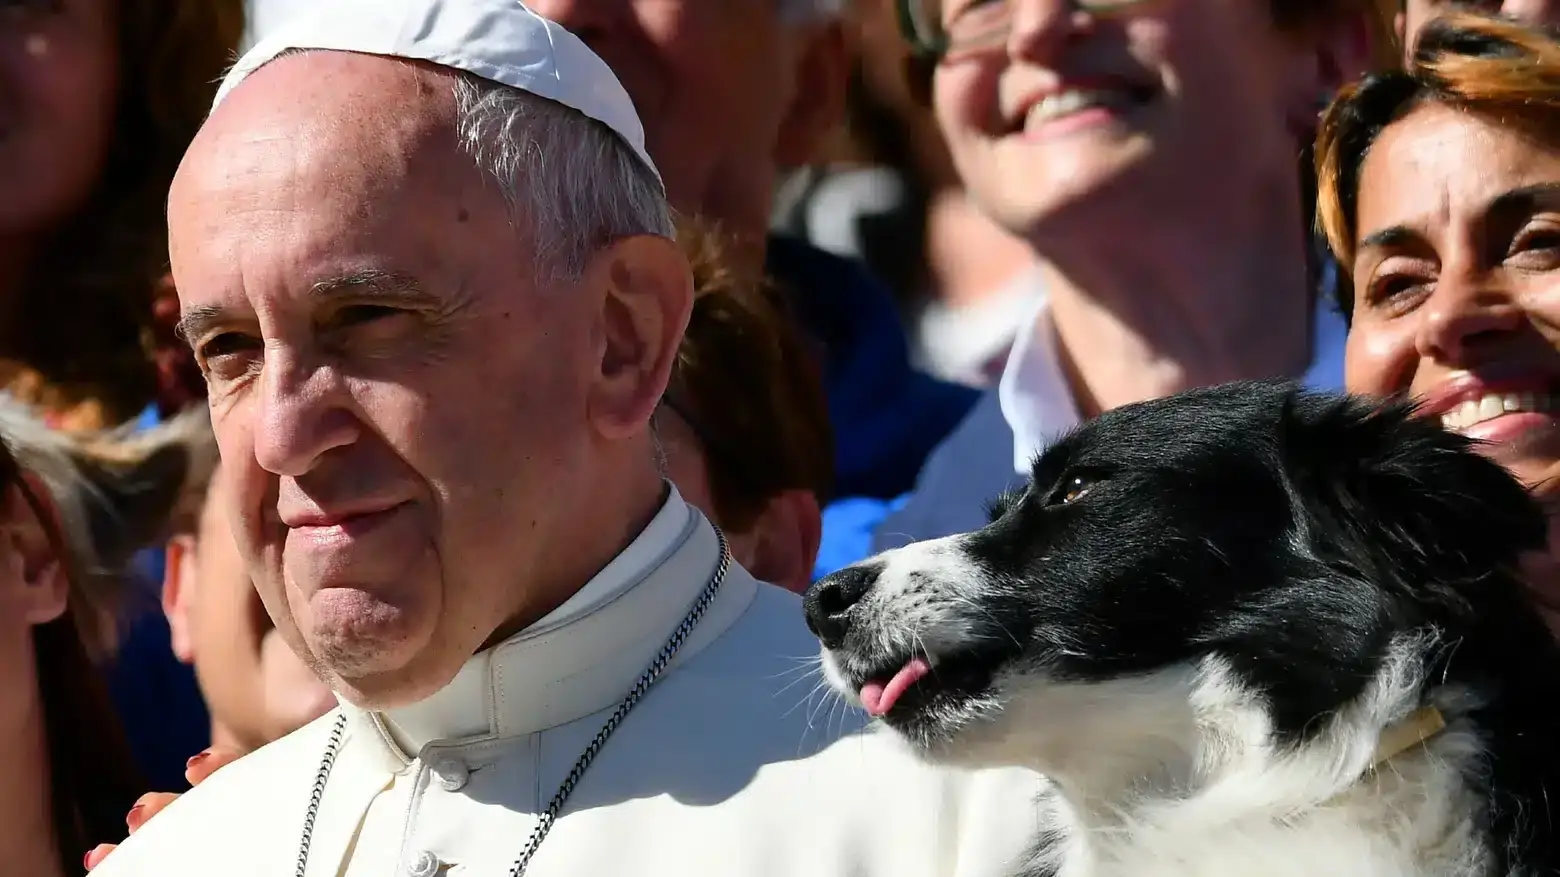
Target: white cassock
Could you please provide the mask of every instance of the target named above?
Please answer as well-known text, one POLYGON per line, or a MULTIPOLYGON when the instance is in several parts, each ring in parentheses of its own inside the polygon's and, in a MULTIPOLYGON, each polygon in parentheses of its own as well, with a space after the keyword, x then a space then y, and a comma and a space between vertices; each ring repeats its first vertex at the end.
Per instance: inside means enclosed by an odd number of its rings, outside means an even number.
MULTIPOLYGON (((888 735, 862 730, 858 714, 821 703, 808 664, 818 651, 793 594, 757 581, 736 565, 666 672, 604 745, 526 871, 532 877, 597 877, 735 875, 942 877, 1009 873, 1036 821, 1030 802, 1041 780, 1021 771, 962 774, 923 766, 888 735)), ((605 721, 683 619, 719 565, 718 539, 711 525, 673 491, 647 529, 574 597, 534 626, 471 660, 448 686, 419 704, 379 713, 345 707, 345 736, 318 807, 307 867, 307 877, 505 877, 554 793, 605 721)), ((94 871, 95 877, 287 877, 294 874, 311 795, 338 713, 333 713, 223 769, 148 823, 94 871)))

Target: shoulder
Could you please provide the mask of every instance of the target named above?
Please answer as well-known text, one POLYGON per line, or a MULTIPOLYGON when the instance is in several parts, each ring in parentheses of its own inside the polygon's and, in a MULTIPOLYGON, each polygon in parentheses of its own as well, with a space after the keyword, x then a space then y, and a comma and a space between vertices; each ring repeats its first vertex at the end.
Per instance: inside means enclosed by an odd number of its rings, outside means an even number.
POLYGON ((334 711, 309 725, 220 769, 204 782, 183 795, 124 842, 93 872, 96 877, 184 877, 203 877, 214 873, 235 874, 266 873, 271 859, 281 863, 291 858, 313 779, 339 711, 334 711), (240 860, 244 867, 232 868, 240 860))
POLYGON ((995 390, 985 393, 959 426, 931 453, 917 480, 915 490, 898 511, 886 515, 879 527, 872 549, 879 551, 930 538, 937 538, 978 528, 986 523, 986 502, 1023 480, 1013 467, 1014 435, 1002 412, 1000 400, 995 390))

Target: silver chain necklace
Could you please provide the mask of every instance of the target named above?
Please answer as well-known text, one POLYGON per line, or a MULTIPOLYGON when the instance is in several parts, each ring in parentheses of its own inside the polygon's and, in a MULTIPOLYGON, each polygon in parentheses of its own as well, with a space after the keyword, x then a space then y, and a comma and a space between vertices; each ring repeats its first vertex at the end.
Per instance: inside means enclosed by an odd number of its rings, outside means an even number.
MULTIPOLYGON (((715 572, 669 639, 584 750, 552 798, 509 872, 509 877, 524 875, 531 859, 558 818, 566 801, 608 739, 658 678, 701 619, 723 584, 732 560, 727 539, 717 526, 721 560, 715 572)), ((343 712, 335 719, 324 756, 316 775, 302 833, 295 877, 305 877, 315 823, 329 777, 343 741, 348 716, 343 712)))

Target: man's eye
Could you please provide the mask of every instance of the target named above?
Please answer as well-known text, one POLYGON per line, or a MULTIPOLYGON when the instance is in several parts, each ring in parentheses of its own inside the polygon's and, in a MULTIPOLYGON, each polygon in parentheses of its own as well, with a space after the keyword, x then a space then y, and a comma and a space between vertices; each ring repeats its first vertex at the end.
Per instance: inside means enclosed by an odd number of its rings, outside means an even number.
POLYGON ((258 340, 238 333, 223 333, 212 338, 201 345, 197 352, 202 360, 209 361, 231 355, 254 351, 259 347, 258 340))
POLYGON ((404 314, 403 310, 396 308, 377 305, 353 305, 337 311, 334 322, 339 326, 345 327, 364 324, 404 314))

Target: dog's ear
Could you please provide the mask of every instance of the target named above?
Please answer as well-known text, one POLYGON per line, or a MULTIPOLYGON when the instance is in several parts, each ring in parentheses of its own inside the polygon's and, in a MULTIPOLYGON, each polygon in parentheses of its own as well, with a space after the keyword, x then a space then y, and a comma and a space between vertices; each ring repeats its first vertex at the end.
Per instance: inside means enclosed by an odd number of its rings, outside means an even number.
POLYGON ((1416 415, 1414 405, 1400 402, 1380 403, 1360 397, 1294 392, 1287 397, 1279 417, 1277 446, 1295 501, 1296 516, 1314 550, 1342 552, 1329 559, 1376 567, 1365 571, 1384 581, 1479 581, 1498 569, 1514 567, 1523 553, 1545 549, 1548 524, 1540 506, 1516 479, 1498 464, 1478 454, 1472 441, 1444 430, 1436 420, 1416 415))

